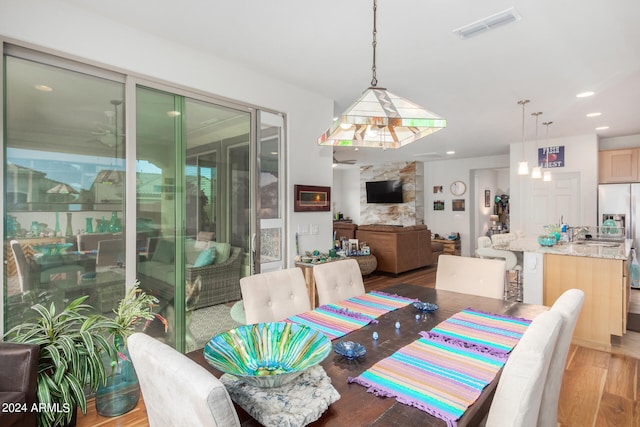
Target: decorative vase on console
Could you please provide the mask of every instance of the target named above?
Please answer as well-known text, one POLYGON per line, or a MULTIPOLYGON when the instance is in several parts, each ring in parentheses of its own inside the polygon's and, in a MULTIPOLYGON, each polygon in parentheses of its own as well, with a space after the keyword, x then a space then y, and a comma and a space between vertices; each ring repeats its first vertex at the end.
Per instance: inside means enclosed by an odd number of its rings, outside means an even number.
POLYGON ((109 223, 109 230, 110 232, 115 233, 121 231, 121 224, 120 220, 117 215, 117 211, 113 211, 111 217, 111 219, 109 223))
POLYGON ((87 217, 86 220, 86 233, 94 233, 92 221, 93 223, 93 218, 89 217, 87 217))
POLYGON ((67 218, 65 234, 67 237, 73 236, 72 221, 72 213, 68 212, 69 213, 66 213, 67 218))

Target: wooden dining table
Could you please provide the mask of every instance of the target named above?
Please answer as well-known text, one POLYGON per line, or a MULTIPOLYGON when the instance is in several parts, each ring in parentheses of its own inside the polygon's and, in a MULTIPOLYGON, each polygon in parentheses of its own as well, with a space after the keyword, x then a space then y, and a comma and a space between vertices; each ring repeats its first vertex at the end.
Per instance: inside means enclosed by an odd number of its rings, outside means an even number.
MULTIPOLYGON (((422 314, 416 319, 417 310, 411 305, 388 313, 378 318, 378 324, 370 324, 333 341, 353 341, 364 345, 368 351, 365 356, 354 361, 347 360, 332 352, 321 364, 331 379, 334 387, 342 397, 330 406, 324 414, 309 426, 346 426, 350 427, 367 426, 446 426, 445 421, 416 408, 400 403, 394 398, 380 397, 368 392, 366 387, 353 383, 347 383, 347 377, 356 377, 376 363, 418 339, 420 331, 428 331, 453 315, 467 308, 493 313, 532 319, 549 308, 544 306, 519 303, 423 287, 410 284, 399 284, 383 289, 386 292, 437 304, 440 308, 431 314, 422 314), (378 334, 378 339, 374 340, 372 336, 375 330, 378 334), (400 322, 400 328, 396 329, 396 322, 400 322)), ((458 421, 458 426, 477 426, 488 413, 500 374, 485 388, 477 401, 471 405, 458 421)), ((204 359, 203 350, 199 349, 187 355, 216 376, 220 377, 222 373, 209 365, 204 359)), ((235 404, 242 426, 257 426, 261 425, 241 408, 235 404)))

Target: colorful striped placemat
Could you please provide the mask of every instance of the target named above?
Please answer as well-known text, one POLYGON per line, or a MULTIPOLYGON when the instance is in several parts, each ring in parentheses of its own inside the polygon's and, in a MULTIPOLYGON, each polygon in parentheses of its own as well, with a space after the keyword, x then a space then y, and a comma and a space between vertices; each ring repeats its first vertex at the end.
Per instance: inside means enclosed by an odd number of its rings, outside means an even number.
POLYGON ((311 311, 292 316, 284 320, 309 326, 327 335, 331 340, 341 337, 370 323, 375 322, 377 317, 408 305, 417 300, 377 291, 372 292, 335 303, 321 306, 311 311))
POLYGON ((416 407, 447 422, 448 426, 454 426, 469 406, 475 402, 481 394, 483 389, 493 380, 506 361, 509 353, 530 322, 529 320, 478 312, 468 309, 451 317, 434 328, 446 332, 449 324, 456 325, 461 315, 467 316, 470 312, 477 317, 465 318, 471 329, 482 330, 482 340, 473 337, 469 342, 460 334, 448 335, 431 332, 421 332, 422 337, 379 362, 355 378, 349 377, 348 382, 354 382, 368 387, 368 391, 378 396, 395 397, 399 402, 416 407), (516 337, 508 351, 505 352, 504 335, 516 337))

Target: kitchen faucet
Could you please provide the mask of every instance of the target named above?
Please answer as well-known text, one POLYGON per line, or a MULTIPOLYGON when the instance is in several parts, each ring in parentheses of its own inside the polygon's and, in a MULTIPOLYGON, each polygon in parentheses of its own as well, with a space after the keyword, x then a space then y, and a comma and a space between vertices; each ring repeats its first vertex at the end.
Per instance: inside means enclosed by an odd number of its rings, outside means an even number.
POLYGON ((579 237, 581 233, 588 234, 590 230, 588 226, 571 226, 573 227, 568 227, 568 233, 569 242, 573 242, 575 238, 579 237))

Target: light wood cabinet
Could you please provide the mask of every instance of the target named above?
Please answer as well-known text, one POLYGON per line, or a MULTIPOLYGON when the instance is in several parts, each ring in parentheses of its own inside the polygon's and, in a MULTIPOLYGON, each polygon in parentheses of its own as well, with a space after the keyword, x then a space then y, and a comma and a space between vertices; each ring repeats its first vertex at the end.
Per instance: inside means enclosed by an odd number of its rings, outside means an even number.
POLYGON ((599 183, 612 183, 635 182, 640 181, 640 168, 638 163, 640 162, 640 148, 632 148, 628 149, 623 149, 599 151, 599 183))
POLYGON ((584 304, 574 332, 573 342, 579 345, 600 350, 609 351, 611 347, 611 335, 622 336, 626 331, 626 323, 629 299, 629 282, 625 272, 626 261, 622 260, 549 254, 545 254, 544 265, 544 305, 551 306, 561 294, 567 290, 574 288, 583 290, 585 294, 584 304))

